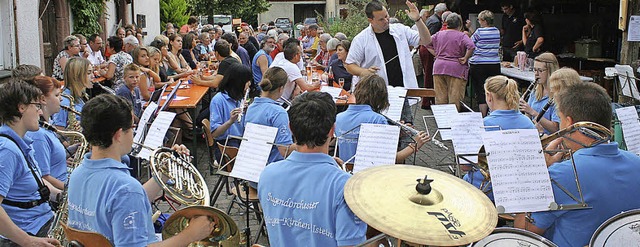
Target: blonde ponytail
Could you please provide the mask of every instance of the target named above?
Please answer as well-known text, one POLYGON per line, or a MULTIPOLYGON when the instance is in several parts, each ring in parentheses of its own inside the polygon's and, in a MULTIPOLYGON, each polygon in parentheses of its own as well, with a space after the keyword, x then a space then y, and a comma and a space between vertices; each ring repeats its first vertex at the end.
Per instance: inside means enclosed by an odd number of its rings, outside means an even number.
POLYGON ((518 108, 519 96, 518 87, 516 81, 505 76, 500 75, 488 78, 485 82, 484 87, 486 92, 492 93, 497 100, 504 101, 509 109, 514 110, 518 108))

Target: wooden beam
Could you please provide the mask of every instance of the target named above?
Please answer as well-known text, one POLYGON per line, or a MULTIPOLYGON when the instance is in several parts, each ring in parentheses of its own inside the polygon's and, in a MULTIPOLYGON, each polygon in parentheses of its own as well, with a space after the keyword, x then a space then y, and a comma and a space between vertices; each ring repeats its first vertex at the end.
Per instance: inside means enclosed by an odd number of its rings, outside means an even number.
MULTIPOLYGON (((621 51, 620 64, 629 64, 627 65, 633 64, 637 61, 639 57, 640 47, 640 42, 631 42, 627 41, 628 37, 629 28, 625 28, 627 29, 622 33, 622 42, 621 51)), ((631 15, 640 15, 640 0, 629 0, 628 4, 627 21, 631 15)))

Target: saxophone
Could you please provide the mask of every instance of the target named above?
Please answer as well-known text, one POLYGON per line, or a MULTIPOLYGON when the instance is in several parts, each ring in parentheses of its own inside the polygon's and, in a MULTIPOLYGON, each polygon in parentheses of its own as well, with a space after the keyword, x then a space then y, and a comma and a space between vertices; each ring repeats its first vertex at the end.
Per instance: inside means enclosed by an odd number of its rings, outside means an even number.
MULTIPOLYGON (((89 146, 83 134, 75 131, 61 131, 50 124, 40 120, 40 124, 46 129, 54 132, 62 137, 67 142, 74 144, 79 144, 72 158, 72 162, 68 166, 67 183, 60 195, 60 204, 57 211, 51 228, 48 233, 48 237, 56 239, 65 246, 67 245, 62 242, 66 241, 66 237, 64 233, 63 224, 66 225, 68 217, 67 186, 70 176, 73 171, 80 163, 84 157, 85 153, 89 151, 89 146)), ((75 121, 75 116, 72 117, 75 121)))
POLYGON ((73 96, 66 94, 61 94, 61 96, 68 99, 69 101, 69 107, 61 105, 61 108, 67 111, 67 121, 66 130, 70 131, 81 132, 81 128, 80 123, 77 119, 76 116, 80 116, 80 113, 75 110, 75 100, 73 96))

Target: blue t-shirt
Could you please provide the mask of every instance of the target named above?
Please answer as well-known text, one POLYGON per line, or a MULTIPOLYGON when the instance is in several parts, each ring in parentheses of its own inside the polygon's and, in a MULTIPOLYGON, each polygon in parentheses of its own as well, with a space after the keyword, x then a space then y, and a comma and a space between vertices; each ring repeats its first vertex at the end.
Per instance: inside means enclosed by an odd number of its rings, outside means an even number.
MULTIPOLYGON (((52 124, 56 126, 60 126, 66 128, 67 128, 68 111, 64 110, 65 109, 60 109, 60 111, 52 116, 52 124)), ((81 112, 83 107, 85 103, 84 100, 80 99, 75 99, 76 102, 74 102, 74 108, 77 112, 81 112)), ((61 104, 62 105, 66 106, 70 106, 70 103, 67 97, 62 97, 61 104)), ((62 94, 72 95, 70 89, 66 88, 65 87, 62 94)), ((77 115, 76 114, 76 119, 77 121, 81 121, 81 116, 77 115)))
POLYGON ((34 155, 43 176, 49 175, 63 182, 67 182, 67 176, 66 149, 57 137, 55 133, 49 130, 47 130, 41 127, 38 131, 28 132, 25 134, 34 141, 33 143, 34 155))
MULTIPOLYGON (((601 144, 594 147, 578 149, 573 155, 584 198, 590 209, 540 212, 532 213, 534 224, 538 227, 546 230, 544 236, 560 246, 584 246, 588 244, 591 237, 599 225, 609 218, 623 211, 640 208, 640 165, 640 157, 627 151, 619 150, 616 142, 601 144)), ((549 173, 551 178, 571 192, 574 196, 578 197, 573 168, 571 161, 565 161, 549 166, 549 173)), ((555 200, 559 204, 575 204, 576 202, 563 192, 556 184, 552 182, 555 200)))
MULTIPOLYGON (((549 101, 549 97, 548 96, 544 96, 540 101, 536 100, 535 94, 535 90, 533 90, 530 95, 531 95, 528 100, 528 104, 532 107, 531 108, 538 112, 542 112, 541 111, 544 106, 549 101)), ((559 123, 560 121, 559 117, 557 115, 556 111, 555 106, 550 106, 543 116, 545 118, 553 122, 559 123)), ((548 130, 544 129, 544 134, 552 134, 548 130)))
MULTIPOLYGON (((532 121, 520 112, 515 110, 496 110, 484 118, 484 126, 499 126, 499 128, 485 128, 486 131, 508 130, 513 129, 536 129, 532 121)), ((484 177, 480 171, 475 168, 464 175, 463 179, 483 191, 488 196, 491 201, 494 201, 494 197, 492 191, 491 183, 483 185, 484 177)))
POLYGON ((135 87, 133 92, 128 88, 124 82, 116 90, 116 95, 122 97, 128 101, 132 104, 135 116, 139 118, 141 117, 142 109, 142 99, 139 88, 135 87))
POLYGON ((323 247, 355 245, 364 241, 367 225, 354 215, 346 203, 344 197, 344 187, 350 175, 341 170, 331 156, 321 153, 303 153, 295 151, 284 160, 270 164, 261 173, 258 191, 269 236, 270 246, 296 246, 323 247))
POLYGON ((155 232, 151 217, 152 215, 151 206, 146 193, 141 184, 135 178, 131 177, 127 166, 113 159, 90 160, 90 154, 86 154, 82 163, 71 175, 68 190, 68 205, 69 209, 68 224, 71 228, 99 233, 106 237, 114 246, 145 246, 156 241, 155 232))
MULTIPOLYGON (((246 122, 279 128, 274 143, 284 145, 289 145, 293 143, 292 136, 289 126, 289 118, 287 112, 275 101, 269 98, 256 97, 253 102, 248 108, 246 115, 246 122)), ((271 150, 267 164, 277 161, 284 159, 278 150, 277 146, 273 146, 271 150)))
MULTIPOLYGON (((218 127, 222 125, 231 118, 231 110, 240 107, 240 102, 234 99, 230 98, 226 92, 218 92, 212 99, 210 103, 210 116, 211 132, 215 131, 218 127)), ((240 123, 235 122, 222 134, 214 138, 219 141, 225 141, 228 135, 242 136, 244 132, 244 125, 245 117, 243 117, 240 123)))
POLYGON ((255 55, 252 60, 251 66, 253 77, 254 84, 258 85, 260 82, 262 78, 262 72, 259 65, 257 64, 257 60, 261 55, 265 55, 268 61, 267 67, 270 66, 273 60, 270 55, 266 53, 263 49, 260 49, 255 55))
MULTIPOLYGON (((23 202, 37 200, 41 199, 38 189, 38 185, 24 157, 23 152, 27 154, 37 174, 41 177, 41 173, 33 156, 34 151, 31 146, 33 142, 29 137, 20 138, 10 127, 4 125, 0 127, 0 133, 7 135, 17 142, 18 146, 6 137, 0 137, 0 156, 3 160, 0 163, 0 195, 8 200, 23 202)), ((18 227, 24 231, 35 235, 42 226, 54 216, 48 203, 44 203, 40 205, 29 209, 24 209, 3 204, 1 205, 9 217, 18 227)))
MULTIPOLYGON (((349 105, 346 111, 338 114, 336 118, 336 123, 335 134, 338 138, 338 145, 339 157, 345 162, 350 159, 356 154, 358 138, 360 129, 359 126, 364 123, 377 124, 387 124, 386 118, 380 114, 373 111, 370 105, 349 105)), ((352 161, 349 163, 353 163, 356 161, 352 161)))

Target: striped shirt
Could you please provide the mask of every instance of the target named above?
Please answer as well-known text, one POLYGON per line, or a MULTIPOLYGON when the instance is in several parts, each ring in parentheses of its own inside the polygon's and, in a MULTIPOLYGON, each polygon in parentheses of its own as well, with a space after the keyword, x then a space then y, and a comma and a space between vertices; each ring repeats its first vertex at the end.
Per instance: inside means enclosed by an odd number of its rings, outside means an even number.
POLYGON ((475 33, 470 37, 476 46, 473 55, 468 62, 471 64, 496 64, 500 63, 499 51, 500 45, 500 31, 495 27, 486 27, 477 29, 475 33))

